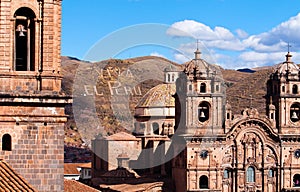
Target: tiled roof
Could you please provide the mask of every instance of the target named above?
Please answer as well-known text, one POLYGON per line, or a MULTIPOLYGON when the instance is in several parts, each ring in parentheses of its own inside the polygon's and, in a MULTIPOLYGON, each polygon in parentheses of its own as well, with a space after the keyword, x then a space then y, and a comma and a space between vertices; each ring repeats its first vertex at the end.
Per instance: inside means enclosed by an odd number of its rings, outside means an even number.
POLYGON ((139 192, 144 191, 142 192, 149 191, 153 191, 150 189, 155 189, 157 186, 160 189, 162 189, 163 183, 161 182, 151 182, 153 183, 149 183, 131 184, 124 184, 110 185, 106 185, 104 184, 100 185, 100 188, 104 189, 108 189, 116 191, 129 192, 139 192))
POLYGON ((27 181, 12 169, 9 165, 9 164, 2 160, 0 160, 0 191, 7 192, 15 191, 24 192, 36 192, 36 190, 31 186, 27 183, 27 181))
POLYGON ((64 192, 98 192, 100 191, 93 188, 83 184, 74 180, 69 180, 65 179, 64 182, 64 192))
POLYGON ((81 168, 91 168, 92 165, 90 161, 89 163, 84 163, 79 166, 81 168))
POLYGON ((139 102, 137 105, 137 108, 142 107, 174 107, 175 105, 175 98, 171 95, 175 94, 176 90, 176 88, 175 84, 160 84, 156 86, 149 90, 139 102))
POLYGON ((115 134, 114 134, 110 136, 105 137, 106 140, 119 141, 137 141, 141 139, 137 138, 134 136, 125 132, 120 132, 115 134))
POLYGON ((64 163, 64 172, 65 176, 67 174, 73 174, 71 175, 77 174, 79 175, 80 173, 77 168, 80 167, 82 167, 80 166, 85 164, 83 163, 64 163))

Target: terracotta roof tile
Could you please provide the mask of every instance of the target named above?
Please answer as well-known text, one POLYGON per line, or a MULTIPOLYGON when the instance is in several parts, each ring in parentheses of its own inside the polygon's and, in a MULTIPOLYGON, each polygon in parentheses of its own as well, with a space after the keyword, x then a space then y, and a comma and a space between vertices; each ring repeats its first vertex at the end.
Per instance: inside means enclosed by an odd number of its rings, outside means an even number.
POLYGON ((80 174, 80 173, 77 168, 82 167, 82 165, 84 165, 87 163, 64 163, 64 174, 80 174))
POLYGON ((93 188, 83 184, 74 180, 69 180, 65 179, 64 182, 64 192, 98 192, 100 191, 93 188))
POLYGON ((10 191, 29 192, 37 192, 27 181, 12 169, 9 165, 9 164, 2 160, 0 160, 0 191, 10 192, 10 191))
POLYGON ((110 136, 105 137, 106 140, 121 141, 137 141, 141 139, 137 138, 134 136, 125 132, 120 132, 115 134, 114 134, 110 136))

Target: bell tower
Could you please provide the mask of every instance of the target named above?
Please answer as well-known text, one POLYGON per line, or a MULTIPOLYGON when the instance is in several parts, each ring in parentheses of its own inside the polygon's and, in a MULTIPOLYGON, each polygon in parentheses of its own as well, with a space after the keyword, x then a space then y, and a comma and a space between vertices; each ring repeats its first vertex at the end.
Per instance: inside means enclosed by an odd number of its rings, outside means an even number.
POLYGON ((269 106, 267 110, 268 114, 272 120, 272 116, 276 116, 276 126, 280 134, 288 135, 289 134, 300 134, 299 126, 300 126, 300 71, 299 67, 291 60, 292 56, 289 51, 286 55, 286 60, 278 65, 275 70, 271 75, 267 83, 267 106, 269 106))
POLYGON ((63 191, 64 125, 67 119, 64 110, 65 105, 71 102, 71 97, 64 95, 61 91, 61 81, 62 77, 60 68, 61 16, 61 0, 1 0, 0 3, 0 158, 5 160, 33 186, 39 191, 63 191))
POLYGON ((197 49, 195 52, 195 58, 185 65, 185 69, 181 75, 176 84, 176 123, 179 128, 187 134, 196 135, 215 135, 224 134, 224 128, 223 130, 225 111, 225 97, 222 77, 220 69, 216 66, 210 64, 201 58, 201 52, 197 49))

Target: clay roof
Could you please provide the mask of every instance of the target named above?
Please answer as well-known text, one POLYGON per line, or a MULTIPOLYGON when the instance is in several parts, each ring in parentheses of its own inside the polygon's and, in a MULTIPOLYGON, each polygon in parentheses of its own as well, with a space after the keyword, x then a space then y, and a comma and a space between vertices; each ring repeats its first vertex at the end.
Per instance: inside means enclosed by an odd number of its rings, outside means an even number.
POLYGON ((64 163, 64 174, 67 175, 67 174, 72 175, 77 174, 79 175, 80 173, 77 168, 81 167, 86 165, 86 163, 64 163))
POLYGON ((161 187, 162 189, 163 183, 161 182, 151 182, 153 183, 149 183, 131 184, 126 184, 108 185, 102 184, 101 183, 100 188, 105 189, 110 189, 115 191, 130 192, 139 192, 150 191, 155 187, 161 187))
POLYGON ((2 160, 0 160, 0 191, 10 191, 29 192, 36 192, 36 191, 31 185, 27 183, 27 181, 12 169, 9 165, 9 164, 2 160))
POLYGON ((121 141, 134 141, 141 140, 132 135, 125 132, 120 132, 115 134, 114 134, 110 136, 105 137, 106 140, 121 141))
POLYGON ((83 184, 74 180, 70 180, 64 179, 64 192, 82 192, 80 191, 87 192, 98 192, 100 191, 93 188, 83 184))
POLYGON ((84 168, 91 168, 92 166, 91 162, 87 163, 85 163, 80 165, 79 167, 84 168))
POLYGON ((176 85, 174 84, 159 84, 148 91, 140 101, 137 105, 137 109, 139 107, 175 107, 175 98, 171 95, 174 95, 176 91, 176 85))
POLYGON ((102 175, 101 177, 118 178, 135 178, 139 177, 137 173, 132 170, 129 170, 125 168, 117 168, 117 169, 109 171, 102 175))

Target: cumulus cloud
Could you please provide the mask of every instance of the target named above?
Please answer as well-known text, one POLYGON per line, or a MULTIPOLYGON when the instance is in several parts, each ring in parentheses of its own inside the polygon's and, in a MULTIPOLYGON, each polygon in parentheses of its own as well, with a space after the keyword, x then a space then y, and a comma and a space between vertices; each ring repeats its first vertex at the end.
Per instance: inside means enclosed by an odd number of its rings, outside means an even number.
MULTIPOLYGON (((288 42, 292 44, 292 51, 298 51, 300 48, 300 13, 279 24, 268 31, 262 33, 249 36, 243 29, 237 29, 232 32, 227 28, 220 26, 211 27, 202 23, 192 20, 186 20, 177 22, 171 25, 167 32, 168 35, 179 37, 192 37, 201 41, 202 45, 200 48, 202 52, 207 48, 214 53, 214 58, 223 68, 238 68, 247 67, 251 68, 266 65, 272 65, 284 61, 288 42)), ((182 53, 175 53, 174 57, 177 61, 186 62, 188 58, 193 58, 193 53, 195 50, 195 43, 193 44, 187 44, 181 45, 179 49, 182 53)), ((300 59, 300 53, 295 53, 293 59, 295 61, 300 59)))
POLYGON ((151 56, 155 56, 159 57, 166 58, 165 56, 157 52, 154 52, 149 55, 151 56))

